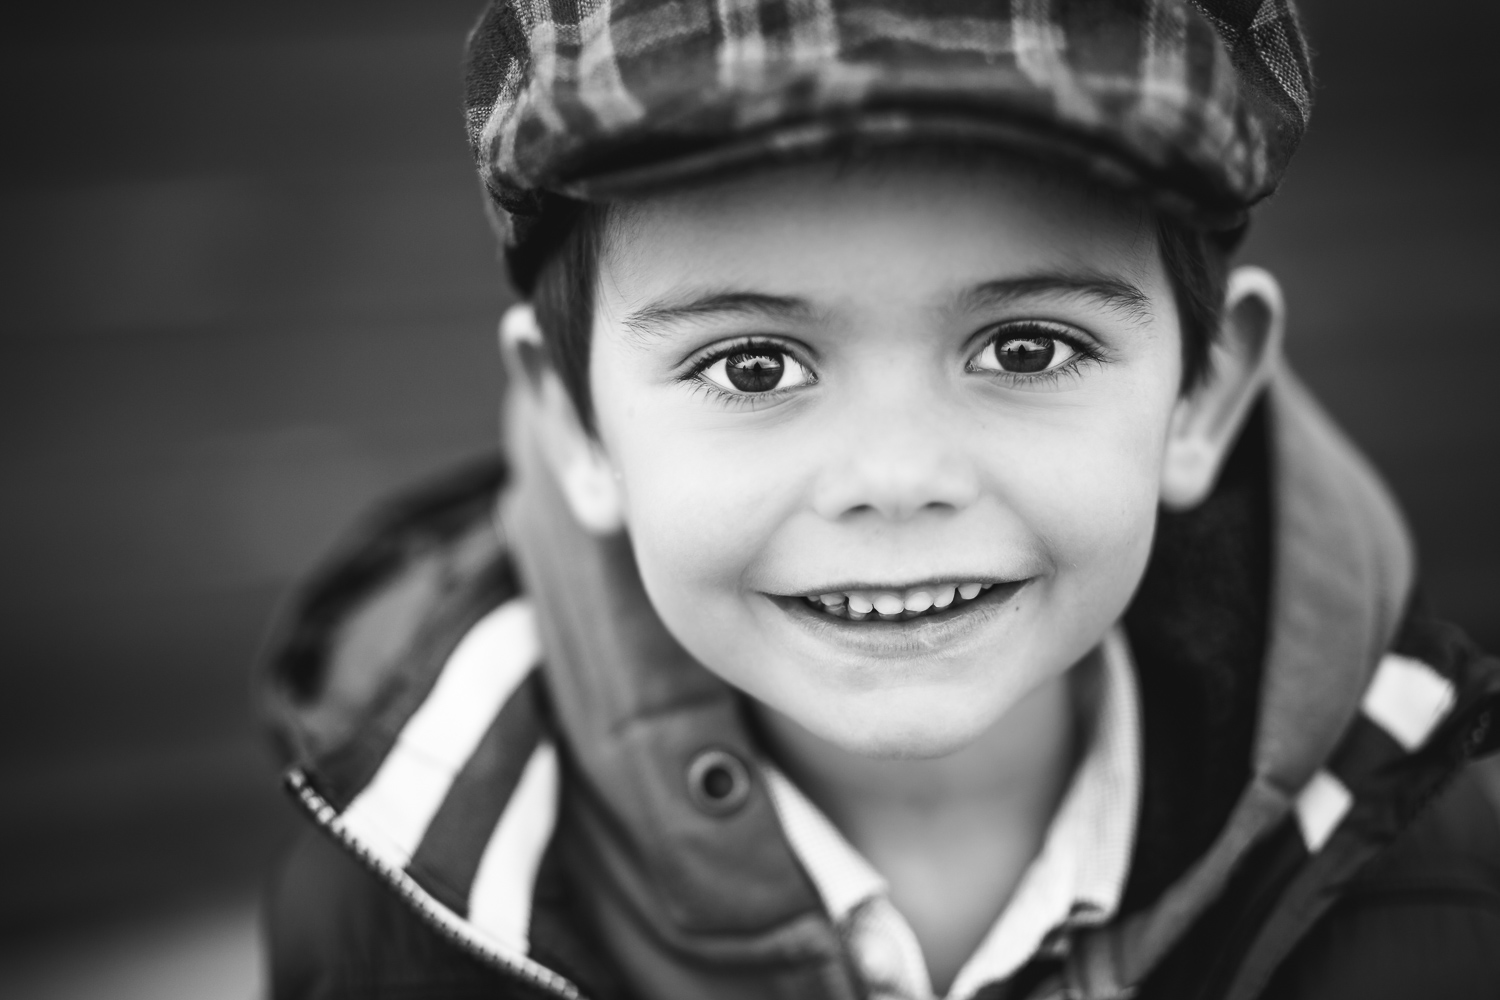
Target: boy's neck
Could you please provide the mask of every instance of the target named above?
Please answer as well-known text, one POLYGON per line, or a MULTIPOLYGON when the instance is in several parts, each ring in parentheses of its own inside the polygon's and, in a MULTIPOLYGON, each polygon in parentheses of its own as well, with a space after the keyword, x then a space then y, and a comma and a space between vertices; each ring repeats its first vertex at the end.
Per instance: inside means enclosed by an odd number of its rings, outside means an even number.
POLYGON ((893 902, 907 919, 923 948, 935 989, 940 996, 1004 908, 1042 842, 1073 774, 1080 743, 1094 705, 1100 670, 1098 655, 1090 655, 1069 671, 1032 692, 968 747, 936 759, 872 760, 835 747, 770 709, 756 706, 769 755, 887 880, 893 902))

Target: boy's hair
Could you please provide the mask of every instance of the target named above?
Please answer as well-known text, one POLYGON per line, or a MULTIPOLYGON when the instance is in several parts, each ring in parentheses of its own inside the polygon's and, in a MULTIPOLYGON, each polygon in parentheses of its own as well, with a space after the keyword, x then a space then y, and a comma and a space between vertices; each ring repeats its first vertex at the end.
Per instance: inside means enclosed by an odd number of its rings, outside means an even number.
MULTIPOLYGON (((592 204, 580 206, 567 231, 538 269, 531 299, 550 359, 584 424, 592 432, 595 428, 588 381, 593 309, 599 261, 607 234, 609 206, 592 204)), ((1218 334, 1221 312, 1226 294, 1229 258, 1243 230, 1205 231, 1161 212, 1154 217, 1157 242, 1179 314, 1182 349, 1181 393, 1190 394, 1209 374, 1211 348, 1218 334)))

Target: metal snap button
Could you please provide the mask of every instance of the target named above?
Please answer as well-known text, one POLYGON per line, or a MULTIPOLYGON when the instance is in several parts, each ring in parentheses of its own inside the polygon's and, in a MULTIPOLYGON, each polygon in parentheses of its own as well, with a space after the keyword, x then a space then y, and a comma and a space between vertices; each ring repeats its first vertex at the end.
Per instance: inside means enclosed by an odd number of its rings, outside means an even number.
POLYGON ((687 783, 690 796, 699 809, 711 815, 720 816, 731 814, 741 808, 748 799, 751 785, 749 773, 744 763, 732 753, 722 749, 715 748, 702 751, 694 757, 687 770, 687 783))

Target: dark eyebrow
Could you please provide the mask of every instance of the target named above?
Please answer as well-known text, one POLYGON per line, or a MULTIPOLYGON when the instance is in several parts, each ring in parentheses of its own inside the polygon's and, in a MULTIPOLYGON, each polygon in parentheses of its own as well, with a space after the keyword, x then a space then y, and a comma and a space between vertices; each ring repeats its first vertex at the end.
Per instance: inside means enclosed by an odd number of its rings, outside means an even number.
POLYGON ((1136 322, 1147 323, 1155 318, 1149 296, 1137 286, 1120 278, 1095 274, 1044 274, 983 282, 960 293, 955 304, 959 311, 973 311, 987 307, 1009 306, 1033 297, 1059 295, 1093 300, 1103 305, 1120 311, 1136 322))
POLYGON ((632 312, 621 321, 624 327, 639 336, 648 337, 661 334, 664 327, 683 321, 728 316, 759 317, 787 320, 809 320, 816 314, 811 304, 801 298, 742 291, 720 291, 702 294, 683 300, 659 300, 632 312))

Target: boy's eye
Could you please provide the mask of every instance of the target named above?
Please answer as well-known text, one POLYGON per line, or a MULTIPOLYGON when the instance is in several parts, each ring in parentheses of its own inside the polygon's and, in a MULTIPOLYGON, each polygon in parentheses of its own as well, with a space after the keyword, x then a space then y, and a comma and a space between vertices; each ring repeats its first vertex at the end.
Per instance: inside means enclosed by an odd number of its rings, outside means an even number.
POLYGON ((757 347, 735 351, 720 358, 703 370, 702 375, 715 385, 732 392, 754 394, 806 385, 812 380, 808 370, 788 353, 773 348, 757 347))
POLYGON ((994 371, 1016 374, 1033 374, 1048 371, 1064 365, 1080 353, 1067 341, 1040 329, 1033 328, 1022 331, 1011 332, 1003 331, 988 342, 969 364, 972 369, 994 371))

